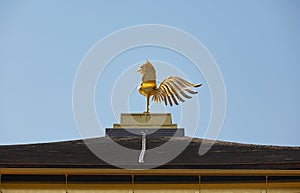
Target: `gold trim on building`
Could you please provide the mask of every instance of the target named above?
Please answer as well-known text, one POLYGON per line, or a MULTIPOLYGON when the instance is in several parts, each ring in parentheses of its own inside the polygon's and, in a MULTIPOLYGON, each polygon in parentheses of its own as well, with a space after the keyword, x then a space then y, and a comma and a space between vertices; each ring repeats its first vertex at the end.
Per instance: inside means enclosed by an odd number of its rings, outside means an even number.
POLYGON ((193 175, 219 176, 234 175, 241 176, 239 175, 248 176, 300 176, 300 170, 267 170, 263 169, 259 170, 259 169, 254 170, 246 169, 151 169, 147 170, 131 169, 94 169, 72 168, 0 168, 0 174, 27 174, 38 175, 36 174, 44 175, 42 174, 49 175, 66 175, 64 174, 73 175, 193 175))

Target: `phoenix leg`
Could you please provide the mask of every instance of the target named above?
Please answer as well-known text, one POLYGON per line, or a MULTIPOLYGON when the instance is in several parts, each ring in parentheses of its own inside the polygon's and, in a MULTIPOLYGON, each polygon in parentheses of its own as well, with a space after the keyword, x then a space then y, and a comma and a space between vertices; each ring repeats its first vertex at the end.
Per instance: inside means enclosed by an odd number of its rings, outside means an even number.
POLYGON ((146 109, 145 113, 149 113, 149 100, 150 96, 148 94, 146 97, 146 109))

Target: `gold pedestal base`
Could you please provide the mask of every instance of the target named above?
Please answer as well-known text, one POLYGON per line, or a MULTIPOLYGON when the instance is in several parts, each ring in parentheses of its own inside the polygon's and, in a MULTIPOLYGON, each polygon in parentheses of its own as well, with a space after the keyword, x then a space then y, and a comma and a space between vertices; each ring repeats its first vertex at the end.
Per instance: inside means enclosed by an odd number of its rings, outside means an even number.
POLYGON ((177 124, 173 124, 172 121, 171 114, 169 113, 133 113, 129 114, 123 113, 122 112, 120 120, 120 124, 115 124, 114 123, 113 128, 133 128, 131 129, 138 128, 146 128, 151 129, 151 128, 155 129, 159 128, 161 129, 166 128, 170 129, 171 128, 177 129, 177 124))

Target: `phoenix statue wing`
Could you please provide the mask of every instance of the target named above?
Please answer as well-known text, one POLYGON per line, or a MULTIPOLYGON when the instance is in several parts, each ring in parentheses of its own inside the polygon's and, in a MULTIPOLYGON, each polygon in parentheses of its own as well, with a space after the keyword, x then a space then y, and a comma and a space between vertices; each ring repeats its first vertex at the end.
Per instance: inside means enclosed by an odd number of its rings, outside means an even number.
POLYGON ((196 94, 198 93, 189 89, 192 87, 199 87, 203 84, 193 84, 181 78, 174 76, 172 76, 167 78, 162 81, 154 94, 152 98, 152 100, 156 102, 160 102, 164 101, 165 105, 169 105, 167 104, 169 103, 171 107, 173 104, 173 101, 177 106, 178 104, 178 100, 182 102, 186 101, 182 98, 189 98, 187 99, 193 98, 187 94, 185 93, 196 94))

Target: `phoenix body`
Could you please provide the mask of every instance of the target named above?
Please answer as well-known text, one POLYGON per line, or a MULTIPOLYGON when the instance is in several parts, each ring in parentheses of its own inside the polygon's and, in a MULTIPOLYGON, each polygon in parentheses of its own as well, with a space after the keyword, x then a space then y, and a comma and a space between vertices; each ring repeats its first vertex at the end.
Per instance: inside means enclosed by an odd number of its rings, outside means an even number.
POLYGON ((137 71, 142 74, 142 82, 138 88, 139 93, 146 97, 146 109, 145 113, 149 113, 149 100, 151 96, 153 101, 158 103, 163 101, 167 105, 173 106, 173 103, 177 105, 179 104, 178 101, 185 102, 184 98, 190 99, 191 97, 186 93, 194 94, 198 93, 189 89, 195 87, 199 87, 203 84, 194 84, 187 81, 179 77, 171 76, 165 79, 160 83, 158 88, 156 82, 156 73, 154 68, 152 64, 148 61, 140 67, 137 71))

